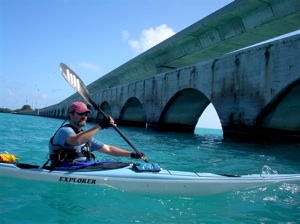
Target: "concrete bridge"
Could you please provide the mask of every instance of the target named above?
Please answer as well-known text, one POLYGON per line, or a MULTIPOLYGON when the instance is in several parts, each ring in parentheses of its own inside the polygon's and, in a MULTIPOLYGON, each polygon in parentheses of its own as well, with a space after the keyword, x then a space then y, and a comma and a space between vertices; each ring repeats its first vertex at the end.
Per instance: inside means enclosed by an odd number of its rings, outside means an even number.
MULTIPOLYGON (((119 125, 125 125, 147 127, 167 131, 193 132, 199 118, 207 106, 212 103, 220 119, 225 139, 231 137, 243 139, 263 138, 286 139, 300 140, 300 34, 265 44, 233 52, 247 46, 300 28, 300 0, 282 1, 248 1, 242 0, 236 1, 207 17, 111 72, 88 86, 89 90, 94 101, 98 103, 105 112, 111 115, 117 120, 119 125)), ((68 105, 75 100, 82 100, 77 93, 60 103, 40 110, 40 116, 66 117, 68 105)), ((91 118, 96 119, 101 117, 95 110, 91 118)))

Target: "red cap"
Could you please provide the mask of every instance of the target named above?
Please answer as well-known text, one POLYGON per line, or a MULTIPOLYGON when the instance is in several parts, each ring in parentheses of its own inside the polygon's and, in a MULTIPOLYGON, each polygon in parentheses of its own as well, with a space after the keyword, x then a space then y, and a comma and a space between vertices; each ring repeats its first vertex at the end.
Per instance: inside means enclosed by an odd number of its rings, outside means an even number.
POLYGON ((74 111, 79 113, 83 113, 87 112, 91 113, 91 112, 84 103, 80 102, 75 102, 70 105, 72 106, 70 106, 68 111, 69 113, 74 111))

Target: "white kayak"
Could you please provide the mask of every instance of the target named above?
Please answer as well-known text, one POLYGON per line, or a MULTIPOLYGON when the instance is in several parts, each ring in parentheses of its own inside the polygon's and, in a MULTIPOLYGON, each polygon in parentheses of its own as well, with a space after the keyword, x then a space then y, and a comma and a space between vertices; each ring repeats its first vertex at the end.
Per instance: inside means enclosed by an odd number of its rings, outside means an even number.
POLYGON ((120 168, 99 170, 84 169, 74 170, 50 170, 41 168, 37 166, 26 164, 21 165, 10 163, 0 163, 0 177, 9 177, 33 180, 54 182, 68 184, 95 185, 109 187, 128 192, 150 194, 176 195, 181 196, 203 196, 216 194, 235 191, 246 190, 252 188, 256 188, 267 185, 277 183, 289 183, 300 184, 300 174, 259 174, 243 175, 239 176, 235 175, 223 175, 208 173, 186 172, 182 171, 166 170, 162 169, 157 172, 137 172, 131 165, 120 168))

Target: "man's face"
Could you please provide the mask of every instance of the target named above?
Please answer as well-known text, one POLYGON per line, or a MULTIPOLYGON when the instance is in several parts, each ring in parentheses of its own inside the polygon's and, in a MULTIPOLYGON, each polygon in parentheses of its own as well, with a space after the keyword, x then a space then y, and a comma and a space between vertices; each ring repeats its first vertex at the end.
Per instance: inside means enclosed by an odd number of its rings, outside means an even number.
POLYGON ((84 127, 86 124, 87 120, 88 112, 82 113, 81 113, 74 112, 70 113, 70 119, 71 123, 72 123, 77 126, 80 127, 84 127))

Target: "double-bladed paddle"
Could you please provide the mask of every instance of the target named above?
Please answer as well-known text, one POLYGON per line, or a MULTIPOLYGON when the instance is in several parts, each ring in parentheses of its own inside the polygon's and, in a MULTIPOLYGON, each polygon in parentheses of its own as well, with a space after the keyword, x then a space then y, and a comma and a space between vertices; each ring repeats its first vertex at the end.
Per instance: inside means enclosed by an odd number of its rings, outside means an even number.
MULTIPOLYGON (((88 104, 92 106, 103 115, 104 119, 107 119, 109 122, 109 117, 102 110, 99 105, 98 105, 92 100, 88 91, 85 85, 78 75, 66 65, 62 62, 60 65, 60 70, 63 76, 70 85, 79 93, 88 104)), ((113 126, 113 127, 120 135, 134 150, 138 155, 142 156, 142 154, 127 138, 119 129, 117 126, 113 126)), ((146 159, 145 162, 149 162, 146 159)))

